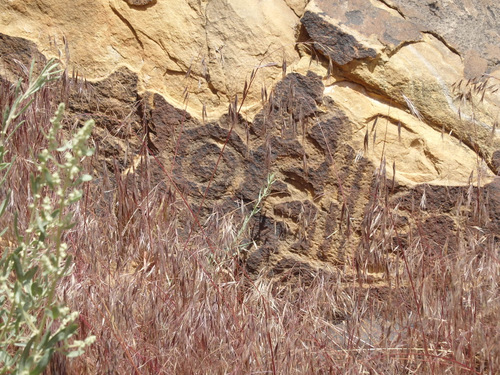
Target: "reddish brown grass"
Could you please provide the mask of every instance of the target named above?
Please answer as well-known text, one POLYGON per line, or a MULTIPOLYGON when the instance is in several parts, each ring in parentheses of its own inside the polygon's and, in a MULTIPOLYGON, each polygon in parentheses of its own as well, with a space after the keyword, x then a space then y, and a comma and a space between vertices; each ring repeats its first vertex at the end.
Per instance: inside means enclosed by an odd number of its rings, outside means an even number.
MULTIPOLYGON (((172 183, 166 192, 156 188, 146 174, 138 181, 118 175, 97 177, 86 186, 85 197, 75 209, 76 226, 65 236, 75 260, 74 274, 60 286, 60 294, 71 308, 80 312, 80 336, 94 334, 98 340, 81 357, 71 360, 55 356, 47 373, 56 374, 298 374, 321 373, 346 374, 500 374, 500 290, 498 285, 500 270, 498 239, 481 231, 489 219, 480 213, 488 202, 480 189, 466 189, 453 214, 461 232, 456 252, 430 252, 426 232, 418 230, 420 197, 416 198, 414 217, 416 228, 403 246, 396 224, 397 203, 389 203, 387 196, 394 185, 379 174, 363 223, 362 242, 350 264, 334 272, 318 272, 306 280, 281 283, 265 277, 248 277, 240 261, 228 250, 241 223, 214 215, 205 223, 201 223, 189 201, 172 183), (384 285, 370 284, 370 272, 376 269, 386 274, 384 285)), ((58 97, 55 85, 41 92, 9 149, 18 156, 7 188, 13 190, 11 211, 18 211, 21 225, 28 220, 22 213, 31 196, 26 181, 31 171, 30 159, 42 147, 40 133, 46 128, 58 97)), ((3 83, 0 102, 3 106, 9 100, 10 88, 3 83)), ((144 163, 161 163, 144 150, 144 163)), ((97 156, 84 162, 90 171, 98 160, 97 156)), ((233 117, 238 106, 236 101, 232 107, 233 117)), ((164 169, 165 179, 169 181, 168 171, 164 169)))

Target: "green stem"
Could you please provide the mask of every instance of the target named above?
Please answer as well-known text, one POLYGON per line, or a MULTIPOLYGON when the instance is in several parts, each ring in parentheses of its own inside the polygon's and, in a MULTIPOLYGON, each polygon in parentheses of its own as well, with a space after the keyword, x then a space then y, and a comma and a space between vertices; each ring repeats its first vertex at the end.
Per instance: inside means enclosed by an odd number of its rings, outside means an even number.
POLYGON ((271 186, 275 181, 275 174, 273 173, 268 176, 266 186, 259 191, 259 195, 251 213, 246 216, 240 229, 238 233, 233 242, 237 247, 240 241, 244 232, 245 232, 250 221, 254 216, 260 212, 262 203, 267 197, 270 193, 271 186))

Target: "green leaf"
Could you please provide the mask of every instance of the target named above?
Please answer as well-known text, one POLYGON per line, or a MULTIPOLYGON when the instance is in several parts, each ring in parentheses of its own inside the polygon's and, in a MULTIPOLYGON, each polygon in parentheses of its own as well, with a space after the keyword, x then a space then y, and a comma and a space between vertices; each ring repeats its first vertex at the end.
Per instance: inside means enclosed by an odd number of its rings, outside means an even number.
POLYGON ((51 308, 47 310, 47 316, 51 318, 52 320, 56 320, 60 315, 60 313, 59 306, 52 306, 51 308))
POLYGON ((40 342, 39 346, 41 347, 46 346, 49 340, 50 336, 50 330, 49 330, 47 331, 46 331, 40 342))
POLYGON ((53 189, 54 187, 54 185, 52 175, 48 170, 49 169, 44 169, 43 172, 45 180, 49 186, 49 187, 53 189))
POLYGON ((84 349, 80 349, 73 351, 69 352, 66 356, 69 358, 74 358, 79 356, 83 354, 84 353, 84 349))
POLYGON ((63 227, 65 228, 63 229, 69 230, 67 229, 71 229, 76 226, 77 223, 75 222, 71 223, 71 222, 63 227))
POLYGON ((80 177, 80 181, 83 182, 87 182, 92 180, 92 176, 88 174, 84 174, 80 177))
POLYGON ((25 273, 22 281, 31 281, 33 278, 38 269, 38 266, 34 266, 25 273))
POLYGON ((75 333, 78 328, 78 324, 73 323, 71 324, 70 324, 66 327, 58 332, 50 339, 46 345, 48 347, 52 347, 56 345, 59 342, 63 340, 68 339, 75 333))
MULTIPOLYGON (((29 81, 32 82, 33 78, 33 74, 36 60, 34 58, 31 62, 29 73, 29 81)), ((46 67, 45 66, 40 75, 42 75, 46 67)))
POLYGON ((14 303, 17 305, 21 305, 23 299, 22 297, 23 295, 22 290, 19 283, 16 282, 14 285, 14 303))
POLYGON ((18 214, 16 211, 14 214, 14 230, 16 238, 19 244, 20 243, 21 243, 23 239, 21 235, 19 233, 18 218, 18 214))
MULTIPOLYGON (((9 163, 2 163, 7 165, 7 171, 4 172, 4 175, 0 181, 0 185, 1 187, 4 183, 9 174, 10 170, 12 167, 13 163, 16 159, 15 156, 12 161, 9 163)), ((2 161, 3 159, 3 152, 2 154, 2 161)), ((3 167, 2 169, 4 169, 3 167)))
POLYGON ((57 218, 57 215, 58 217, 61 211, 60 208, 59 208, 55 209, 55 210, 51 212, 51 216, 53 219, 57 218))
POLYGON ((7 121, 8 115, 10 111, 10 106, 8 105, 5 106, 5 111, 3 115, 2 124, 2 131, 3 131, 7 121))
POLYGON ((40 286, 38 282, 37 283, 36 281, 32 283, 31 288, 31 292, 32 294, 35 298, 41 296, 43 293, 44 289, 40 286))
POLYGON ((33 336, 28 342, 24 348, 23 352, 20 359, 20 364, 23 365, 28 365, 30 361, 30 356, 31 348, 35 339, 36 339, 36 336, 33 336))
MULTIPOLYGON (((16 113, 16 117, 17 117, 24 113, 34 101, 36 99, 32 98, 28 101, 28 102, 21 110, 16 113)), ((8 138, 14 133, 12 131, 8 138)))
POLYGON ((14 264, 14 269, 18 279, 21 281, 23 280, 24 274, 21 263, 19 257, 17 253, 13 253, 11 258, 14 264))
POLYGON ((63 275, 65 275, 70 268, 72 264, 72 258, 69 254, 65 260, 65 263, 63 269, 61 273, 63 275))
POLYGON ((50 349, 46 351, 45 350, 44 354, 40 360, 37 365, 29 374, 32 375, 38 375, 42 373, 45 369, 49 363, 52 356, 54 352, 54 349, 50 349))
POLYGON ((3 363, 8 366, 12 363, 12 357, 5 351, 0 349, 0 363, 3 363))
POLYGON ((43 219, 39 216, 37 216, 36 221, 38 227, 41 233, 45 233, 46 232, 45 229, 46 222, 42 220, 43 219))
POLYGON ((36 176, 30 175, 30 183, 33 191, 33 195, 35 195, 39 193, 41 185, 41 180, 39 176, 36 176))

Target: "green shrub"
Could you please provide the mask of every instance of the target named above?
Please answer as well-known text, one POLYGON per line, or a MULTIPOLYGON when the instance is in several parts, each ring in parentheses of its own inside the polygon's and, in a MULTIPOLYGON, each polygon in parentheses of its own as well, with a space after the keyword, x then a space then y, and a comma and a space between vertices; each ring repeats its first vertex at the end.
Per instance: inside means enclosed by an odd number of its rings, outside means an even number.
MULTIPOLYGON (((72 268, 72 258, 67 253, 68 246, 63 240, 64 232, 74 226, 70 207, 82 197, 81 184, 91 179, 90 175, 82 174, 80 165, 83 158, 93 154, 86 144, 94 125, 93 121, 87 121, 68 141, 59 141, 65 104, 60 104, 51 123, 50 129, 46 135, 47 145, 33 162, 37 171, 30 176, 31 199, 26 205, 28 224, 21 227, 18 222, 18 212, 13 213, 14 221, 10 227, 2 228, 0 235, 6 239, 1 249, 0 272, 0 373, 39 374, 45 369, 56 350, 70 357, 78 356, 95 338, 89 337, 83 341, 72 339, 78 327, 76 320, 79 313, 70 311, 58 298, 57 289, 60 280, 69 275, 72 268)), ((2 126, 0 136, 0 189, 4 186, 9 176, 15 155, 9 155, 11 160, 7 162, 9 140, 19 128, 26 124, 21 120, 22 116, 33 103, 36 93, 49 82, 60 78, 61 71, 55 61, 51 59, 37 77, 33 78, 34 63, 30 68, 28 88, 21 93, 21 80, 17 83, 14 102, 3 110, 2 126)), ((0 204, 0 217, 6 214, 11 197, 9 191, 0 204)))

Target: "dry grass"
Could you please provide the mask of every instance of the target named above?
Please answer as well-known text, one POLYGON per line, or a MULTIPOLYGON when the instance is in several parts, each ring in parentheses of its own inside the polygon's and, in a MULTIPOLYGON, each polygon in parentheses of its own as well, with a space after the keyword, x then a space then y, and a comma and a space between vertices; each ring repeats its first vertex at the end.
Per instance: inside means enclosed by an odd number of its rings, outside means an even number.
MULTIPOLYGON (((482 232, 489 219, 484 214, 487 201, 480 189, 463 189, 463 199, 457 202, 453 218, 460 226, 456 251, 431 251, 425 231, 419 229, 422 197, 417 197, 412 219, 417 229, 403 243, 396 226, 398 203, 387 199, 393 186, 380 171, 361 227, 362 240, 357 252, 345 267, 331 272, 319 272, 302 281, 289 275, 292 282, 280 282, 264 277, 250 277, 241 262, 230 249, 242 223, 220 215, 216 210, 207 222, 200 223, 189 202, 173 184, 164 192, 152 184, 145 165, 138 168, 144 174, 135 180, 133 176, 101 175, 87 185, 84 198, 75 209, 76 226, 65 236, 76 261, 73 275, 61 285, 60 293, 72 310, 80 311, 80 330, 82 337, 92 334, 98 338, 82 357, 72 360, 55 356, 47 373, 92 374, 297 374, 320 373, 349 374, 500 374, 500 286, 499 240, 482 232), (385 274, 384 283, 371 283, 372 272, 385 274)), ((21 225, 29 219, 22 214, 30 196, 27 181, 31 169, 30 160, 42 146, 40 134, 47 127, 61 88, 54 84, 40 92, 10 148, 17 156, 8 188, 13 189, 11 211, 18 210, 21 225)), ((10 88, 3 82, 0 97, 2 108, 10 99, 10 88)), ((160 163, 145 150, 143 163, 160 163)), ((90 171, 99 161, 97 155, 85 165, 90 171)))

